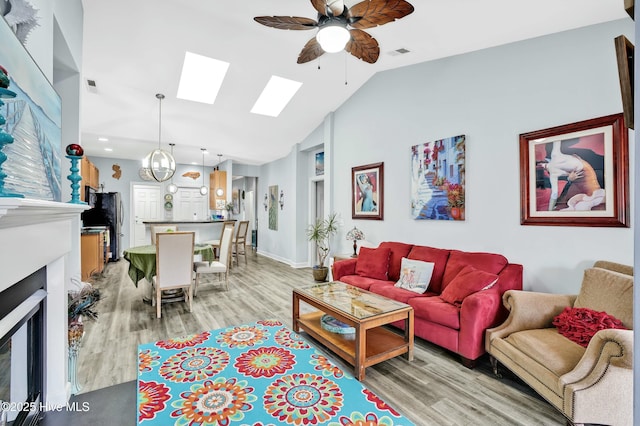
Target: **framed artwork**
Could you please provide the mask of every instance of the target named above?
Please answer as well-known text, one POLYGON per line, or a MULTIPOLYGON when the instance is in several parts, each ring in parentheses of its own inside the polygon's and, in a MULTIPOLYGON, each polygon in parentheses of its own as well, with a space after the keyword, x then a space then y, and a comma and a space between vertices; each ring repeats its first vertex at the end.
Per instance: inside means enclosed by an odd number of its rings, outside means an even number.
POLYGON ((457 136, 416 145, 411 147, 411 215, 416 220, 465 220, 465 179, 466 135, 457 136))
POLYGON ((634 107, 633 109, 634 98, 633 94, 634 90, 633 86, 634 72, 634 46, 623 34, 614 39, 621 92, 624 120, 627 127, 633 129, 634 127, 634 107))
POLYGON ((238 189, 232 192, 232 207, 233 205, 232 212, 235 216, 236 215, 240 214, 240 190, 238 189))
POLYGON ((317 176, 324 175, 324 152, 320 152, 315 154, 315 175, 317 176))
POLYGON ((4 181, 4 187, 7 192, 21 194, 29 198, 54 201, 61 201, 62 173, 61 99, 45 76, 4 19, 0 19, 0 40, 4 40, 0 46, 0 65, 7 70, 9 78, 9 91, 16 93, 15 97, 2 99, 4 104, 0 106, 0 114, 7 118, 2 127, 5 132, 13 136, 13 143, 4 146, 2 153, 8 157, 2 165, 2 170, 7 176, 4 181))
POLYGON ((278 195, 279 197, 278 189, 278 185, 269 186, 268 209, 268 228, 271 230, 278 230, 278 195))
POLYGON ((520 134, 520 145, 521 225, 577 226, 629 227, 628 171, 629 163, 628 132, 624 124, 623 114, 617 114, 551 128, 520 134))
POLYGON ((362 219, 383 220, 384 204, 384 162, 376 163, 352 168, 352 219, 362 219))

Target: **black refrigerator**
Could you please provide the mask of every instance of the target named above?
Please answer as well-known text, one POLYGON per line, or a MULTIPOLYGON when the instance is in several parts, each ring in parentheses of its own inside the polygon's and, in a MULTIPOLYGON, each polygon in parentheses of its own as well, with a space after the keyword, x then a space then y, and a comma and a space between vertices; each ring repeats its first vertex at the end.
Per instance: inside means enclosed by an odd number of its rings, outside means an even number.
POLYGON ((117 192, 111 192, 107 193, 96 193, 95 204, 93 208, 82 213, 82 219, 84 227, 91 226, 108 226, 110 246, 110 254, 109 261, 116 261, 120 259, 123 213, 123 208, 121 198, 121 194, 117 192))

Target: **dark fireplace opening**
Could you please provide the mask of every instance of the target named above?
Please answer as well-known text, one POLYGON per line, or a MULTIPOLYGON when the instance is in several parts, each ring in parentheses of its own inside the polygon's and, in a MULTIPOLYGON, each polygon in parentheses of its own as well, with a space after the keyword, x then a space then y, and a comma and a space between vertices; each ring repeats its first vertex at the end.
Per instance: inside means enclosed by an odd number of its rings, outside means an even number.
POLYGON ((44 375, 44 307, 46 279, 46 268, 42 268, 29 276, 0 293, 0 386, 0 426, 9 425, 21 426, 38 424, 41 416, 44 375))

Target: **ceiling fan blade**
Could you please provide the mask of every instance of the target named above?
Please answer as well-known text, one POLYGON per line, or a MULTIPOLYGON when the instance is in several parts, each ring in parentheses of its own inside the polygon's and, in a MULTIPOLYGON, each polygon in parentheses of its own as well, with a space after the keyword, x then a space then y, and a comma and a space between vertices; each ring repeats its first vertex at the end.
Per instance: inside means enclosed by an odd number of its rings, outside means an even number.
POLYGON ((404 0, 364 0, 349 9, 347 18, 351 27, 359 29, 363 29, 370 28, 385 24, 402 18, 413 12, 414 8, 411 4, 404 0))
POLYGON ((326 16, 327 14, 326 4, 326 0, 311 0, 312 5, 317 12, 322 15, 326 16))
POLYGON ((302 64, 316 59, 325 53, 318 42, 317 43, 316 37, 314 37, 308 41, 300 53, 297 62, 298 64, 302 64))
POLYGON ((318 24, 315 20, 303 17, 281 16, 261 16, 257 17, 254 17, 254 20, 259 23, 266 26, 286 30, 308 30, 316 28, 318 24))
POLYGON ((359 29, 351 29, 349 31, 351 35, 351 39, 346 43, 345 50, 354 56, 364 61, 372 64, 376 62, 379 56, 380 50, 378 43, 375 38, 374 38, 366 32, 359 29))

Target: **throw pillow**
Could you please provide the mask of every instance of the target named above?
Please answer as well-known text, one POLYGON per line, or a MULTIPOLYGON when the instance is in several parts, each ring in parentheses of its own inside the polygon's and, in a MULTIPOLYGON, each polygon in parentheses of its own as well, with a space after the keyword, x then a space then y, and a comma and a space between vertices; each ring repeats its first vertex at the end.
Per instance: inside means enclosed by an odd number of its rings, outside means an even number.
POLYGON ((400 277, 394 286, 420 294, 426 292, 427 289, 431 280, 435 264, 434 263, 402 258, 400 272, 400 277))
POLYGON ((627 329, 620 320, 604 312, 595 311, 588 308, 577 308, 567 307, 559 315, 555 317, 552 323, 557 329, 560 334, 583 347, 587 347, 591 339, 599 330, 606 329, 627 329))
POLYGON ((356 264, 356 274, 360 276, 382 280, 388 280, 388 269, 391 250, 388 248, 379 248, 373 249, 365 247, 361 247, 358 256, 356 264))
POLYGON ((467 265, 456 275, 439 296, 445 301, 452 304, 461 303, 468 296, 479 291, 491 288, 498 281, 498 276, 491 273, 479 270, 469 265, 467 265))

